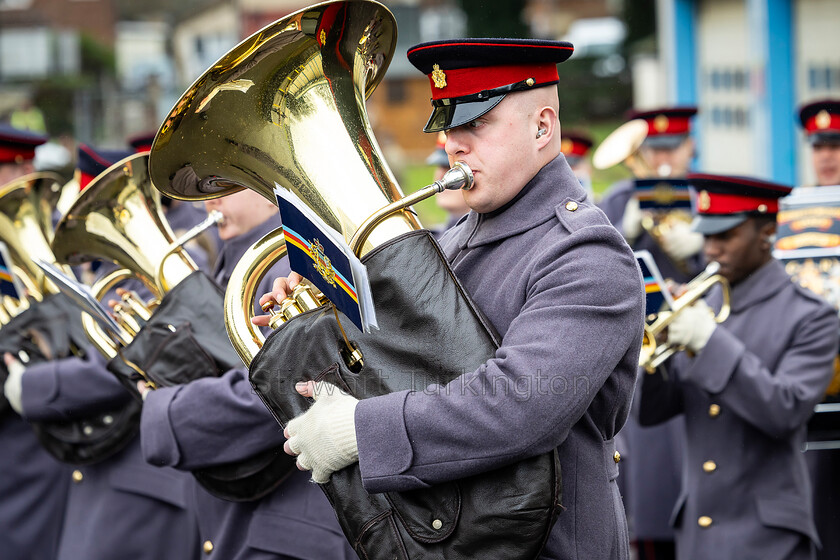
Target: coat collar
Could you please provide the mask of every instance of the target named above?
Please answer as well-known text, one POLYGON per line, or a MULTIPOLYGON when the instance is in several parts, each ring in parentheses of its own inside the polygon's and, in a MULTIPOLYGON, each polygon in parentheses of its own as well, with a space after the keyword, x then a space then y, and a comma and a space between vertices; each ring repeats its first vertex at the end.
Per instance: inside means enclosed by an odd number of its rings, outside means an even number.
POLYGON ((234 268, 242 256, 248 248, 265 235, 282 225, 279 213, 268 219, 244 234, 225 241, 223 243, 214 267, 213 276, 224 288, 234 268))
POLYGON ((564 156, 560 154, 540 170, 523 188, 517 196, 502 209, 486 214, 481 214, 471 211, 462 222, 458 234, 458 243, 461 249, 472 248, 498 241, 527 231, 555 217, 555 208, 569 198, 583 203, 586 197, 586 193, 568 165, 564 156))
POLYGON ((731 289, 731 311, 736 313, 771 297, 787 286, 791 284, 791 278, 786 272, 782 263, 775 259, 771 260, 731 289))

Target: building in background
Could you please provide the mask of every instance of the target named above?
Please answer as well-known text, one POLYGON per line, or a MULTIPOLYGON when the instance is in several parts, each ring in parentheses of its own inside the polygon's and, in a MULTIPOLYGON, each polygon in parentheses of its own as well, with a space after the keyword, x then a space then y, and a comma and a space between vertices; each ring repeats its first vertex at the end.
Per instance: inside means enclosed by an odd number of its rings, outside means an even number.
POLYGON ((797 109, 803 103, 840 94, 840 6, 836 0, 658 0, 658 35, 667 101, 673 104, 697 104, 701 110, 697 133, 700 169, 718 173, 751 175, 789 184, 812 184, 814 179, 805 157, 806 144, 797 124, 797 109))

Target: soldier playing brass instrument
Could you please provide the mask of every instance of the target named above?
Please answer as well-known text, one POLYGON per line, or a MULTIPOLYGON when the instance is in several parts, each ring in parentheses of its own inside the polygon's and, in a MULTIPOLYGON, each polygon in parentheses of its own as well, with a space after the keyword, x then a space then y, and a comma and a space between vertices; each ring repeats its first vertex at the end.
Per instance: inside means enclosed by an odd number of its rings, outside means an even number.
MULTIPOLYGON (((495 356, 444 386, 431 386, 425 391, 401 391, 359 400, 322 382, 301 384, 299 393, 316 398, 315 405, 288 425, 286 451, 297 456, 299 468, 311 470, 315 482, 326 483, 333 473, 358 461, 364 486, 369 493, 419 490, 472 476, 493 476, 488 472, 557 449, 562 470, 562 509, 538 558, 628 559, 627 529, 616 483, 619 459, 612 439, 627 417, 641 340, 643 304, 639 272, 630 249, 602 212, 593 206, 561 153, 556 64, 571 55, 572 46, 564 42, 504 39, 463 39, 417 45, 409 50, 409 60, 429 77, 434 107, 426 132, 446 131, 445 147, 450 163, 465 162, 475 173, 475 186, 463 194, 472 211, 440 241, 454 272, 503 338, 495 356)), ((285 298, 298 277, 277 279, 274 291, 262 297, 261 303, 285 298)), ((461 532, 479 531, 505 524, 503 519, 492 518, 481 527, 458 527, 461 532)), ((520 551, 511 549, 504 557, 513 558, 520 551)), ((267 315, 254 321, 268 323, 267 315)), ((439 518, 432 528, 444 526, 439 518)))
POLYGON ((809 478, 802 453, 806 424, 831 377, 840 324, 835 311, 821 298, 791 282, 782 264, 771 256, 778 199, 788 194, 791 188, 759 180, 699 174, 687 177, 698 193, 694 229, 704 235, 705 258, 720 264, 719 272, 731 285, 731 315, 720 325, 712 317, 722 303, 719 289, 680 313, 669 326, 668 341, 689 351, 673 356, 664 366, 666 373, 643 374, 639 403, 641 424, 652 425, 681 414, 685 418, 687 454, 683 469, 683 488, 672 518, 676 529, 677 557, 695 560, 758 558, 796 560, 812 559, 819 541, 814 525, 809 478))

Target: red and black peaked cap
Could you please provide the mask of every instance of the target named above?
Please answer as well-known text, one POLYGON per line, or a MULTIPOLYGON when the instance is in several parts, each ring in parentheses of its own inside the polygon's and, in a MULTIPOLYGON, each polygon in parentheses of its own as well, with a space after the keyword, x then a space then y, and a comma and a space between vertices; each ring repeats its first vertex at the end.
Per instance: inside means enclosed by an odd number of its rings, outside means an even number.
POLYGON ((35 148, 47 142, 48 138, 46 136, 26 130, 17 129, 5 124, 0 124, 0 163, 11 163, 20 164, 34 159, 35 155, 35 148))
POLYGON ((840 144, 840 99, 826 99, 807 104, 802 107, 799 114, 801 124, 811 144, 831 144, 836 145, 840 144))
POLYGON ((691 118, 697 114, 698 110, 693 106, 681 106, 679 107, 664 107, 656 109, 643 111, 629 111, 626 116, 627 120, 642 119, 648 124, 648 134, 643 144, 655 149, 676 149, 691 132, 691 118))
POLYGON ((412 64, 429 77, 432 95, 432 115, 424 128, 424 132, 436 132, 460 126, 474 120, 492 109, 509 93, 557 84, 559 80, 556 65, 568 59, 574 51, 573 45, 567 42, 529 39, 456 39, 418 44, 408 50, 408 59, 412 64))
POLYGON ((687 179, 689 184, 697 193, 695 200, 695 218, 692 224, 692 229, 705 235, 712 235, 724 232, 742 223, 750 217, 766 215, 773 216, 778 213, 779 205, 778 200, 791 192, 792 187, 753 178, 705 174, 688 174, 687 179))

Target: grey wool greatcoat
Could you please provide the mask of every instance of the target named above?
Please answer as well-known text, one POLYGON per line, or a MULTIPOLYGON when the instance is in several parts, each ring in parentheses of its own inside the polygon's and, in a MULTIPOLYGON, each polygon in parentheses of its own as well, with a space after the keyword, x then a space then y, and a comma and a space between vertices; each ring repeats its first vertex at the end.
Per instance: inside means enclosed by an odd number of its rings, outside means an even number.
MULTIPOLYGON (((144 457, 153 465, 168 465, 184 471, 243 460, 267 449, 282 446, 285 440, 277 423, 251 387, 245 366, 228 371, 219 378, 202 378, 181 386, 158 389, 147 393, 141 419, 141 433, 144 457)), ((212 544, 212 552, 202 554, 202 558, 224 560, 275 560, 288 558, 306 560, 341 560, 355 557, 340 528, 330 504, 318 486, 309 482, 307 473, 295 472, 274 491, 261 499, 249 502, 228 502, 212 496, 196 482, 193 486, 201 542, 207 551, 212 544)), ((279 219, 271 219, 247 233, 224 242, 215 268, 215 277, 222 287, 226 285, 235 266, 245 250, 267 233, 281 225, 279 219)), ((289 275, 288 261, 284 259, 268 272, 256 292, 257 298, 270 290, 274 278, 289 275)))
MULTIPOLYGON (((189 488, 191 483, 189 476, 170 468, 157 468, 147 464, 140 455, 140 437, 134 437, 122 450, 94 464, 72 467, 66 471, 67 481, 71 480, 59 549, 55 558, 59 560, 113 560, 128 558, 135 560, 186 559, 198 557, 197 529, 190 506, 189 488)), ((38 364, 27 369, 22 378, 22 400, 24 417, 42 421, 84 418, 119 406, 133 397, 106 367, 104 359, 94 347, 88 347, 86 360, 74 357, 38 364)))
POLYGON ((7 560, 52 560, 56 557, 71 469, 53 458, 39 443, 31 425, 10 409, 0 417, 0 499, 0 558, 7 560))
POLYGON ((615 481, 618 471, 613 438, 628 417, 642 335, 643 301, 640 273, 628 245, 598 208, 586 201, 587 194, 561 154, 542 169, 508 205, 491 214, 468 213, 441 241, 456 275, 503 338, 496 355, 474 372, 466 373, 446 386, 418 392, 400 392, 359 401, 355 415, 361 471, 366 490, 374 492, 409 490, 488 471, 524 458, 558 449, 562 473, 563 507, 540 558, 594 560, 628 558, 628 536, 623 506, 615 481))
MULTIPOLYGON (((838 316, 825 301, 793 283, 780 263, 773 259, 731 290, 732 315, 715 329, 707 345, 693 358, 681 353, 666 364, 667 381, 662 372, 644 376, 640 398, 640 423, 653 424, 683 413, 685 418, 687 454, 683 472, 681 497, 674 511, 678 557, 696 560, 761 560, 813 558, 813 545, 818 543, 812 514, 811 489, 802 450, 806 422, 829 383, 838 344, 838 316)), ((716 310, 721 306, 720 290, 712 292, 706 301, 716 310)))

